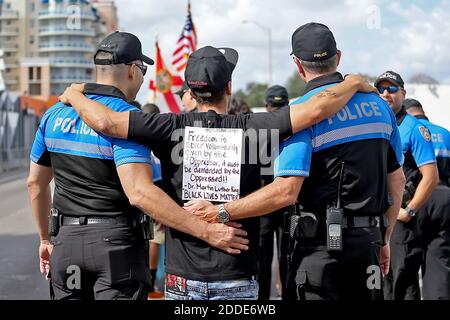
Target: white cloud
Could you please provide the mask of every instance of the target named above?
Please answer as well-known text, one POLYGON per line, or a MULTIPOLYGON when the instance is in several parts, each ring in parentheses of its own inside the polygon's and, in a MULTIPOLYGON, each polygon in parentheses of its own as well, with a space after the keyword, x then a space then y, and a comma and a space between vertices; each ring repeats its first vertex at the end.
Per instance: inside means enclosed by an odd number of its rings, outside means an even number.
MULTIPOLYGON (((243 24, 242 20, 252 20, 271 28, 273 44, 273 74, 275 83, 283 84, 295 69, 289 54, 291 50, 291 34, 298 26, 311 21, 321 22, 329 26, 334 33, 339 47, 343 52, 341 67, 342 72, 361 72, 375 75, 387 69, 395 69, 409 76, 417 72, 424 72, 441 79, 449 79, 450 57, 448 51, 450 47, 450 7, 448 3, 438 5, 431 9, 422 1, 417 4, 403 4, 394 1, 356 0, 335 1, 323 0, 280 0, 276 1, 264 0, 192 0, 193 19, 197 29, 200 45, 229 46, 239 50, 240 59, 234 75, 234 88, 243 88, 250 81, 266 82, 268 78, 268 38, 264 31, 253 24, 243 24), (381 13, 381 30, 370 30, 367 25, 374 5, 378 5, 381 13)), ((187 2, 183 0, 116 0, 121 28, 136 34, 142 41, 145 52, 154 57, 154 34, 158 32, 160 45, 167 64, 185 20, 187 2)), ((141 98, 146 93, 141 90, 141 98)))

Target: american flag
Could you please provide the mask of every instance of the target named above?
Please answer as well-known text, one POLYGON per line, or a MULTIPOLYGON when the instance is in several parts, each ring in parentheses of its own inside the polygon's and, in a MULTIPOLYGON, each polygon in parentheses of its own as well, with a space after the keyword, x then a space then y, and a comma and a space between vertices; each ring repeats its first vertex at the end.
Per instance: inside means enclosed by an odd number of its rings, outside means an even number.
POLYGON ((172 64, 174 68, 177 72, 181 72, 185 69, 190 54, 196 50, 197 44, 197 37, 195 27, 191 15, 191 11, 190 2, 188 2, 188 13, 186 22, 177 43, 177 46, 173 53, 172 64))

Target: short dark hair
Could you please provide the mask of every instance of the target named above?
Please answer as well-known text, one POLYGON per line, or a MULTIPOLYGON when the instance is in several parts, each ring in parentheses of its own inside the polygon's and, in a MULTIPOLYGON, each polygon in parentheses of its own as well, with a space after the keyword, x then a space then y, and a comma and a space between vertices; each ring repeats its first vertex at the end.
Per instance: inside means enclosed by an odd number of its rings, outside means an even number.
POLYGON ((310 61, 305 61, 298 59, 300 60, 303 67, 306 71, 317 74, 321 74, 328 73, 333 71, 337 68, 338 62, 338 56, 336 53, 335 55, 325 60, 312 62, 310 61))
POLYGON ((248 105, 244 99, 240 97, 234 96, 232 96, 228 110, 228 114, 232 115, 253 113, 248 105))
POLYGON ((204 104, 212 105, 215 104, 219 103, 224 98, 226 90, 226 88, 223 88, 223 89, 219 91, 214 93, 209 97, 201 97, 197 95, 196 96, 196 92, 202 92, 198 90, 191 90, 192 95, 199 105, 204 104))
POLYGON ((145 113, 153 114, 157 114, 161 113, 159 107, 155 104, 151 103, 147 103, 142 107, 142 111, 145 113))

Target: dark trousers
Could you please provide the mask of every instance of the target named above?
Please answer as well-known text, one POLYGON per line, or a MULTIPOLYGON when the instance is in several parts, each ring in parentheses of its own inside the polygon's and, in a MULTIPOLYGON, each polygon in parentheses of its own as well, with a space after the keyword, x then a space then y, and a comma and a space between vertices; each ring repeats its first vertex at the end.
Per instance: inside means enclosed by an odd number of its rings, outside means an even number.
POLYGON ((384 296, 386 300, 421 300, 418 272, 423 262, 423 253, 418 225, 417 217, 413 217, 407 224, 398 220, 395 225, 390 244, 391 256, 390 271, 384 282, 384 296))
POLYGON ((427 202, 419 212, 419 225, 422 231, 422 238, 424 249, 424 263, 422 267, 423 293, 423 299, 428 300, 450 300, 450 188, 443 185, 438 185, 435 189, 427 202))
POLYGON ((260 217, 260 273, 258 278, 259 286, 258 300, 266 301, 270 299, 270 294, 272 279, 272 264, 274 248, 274 233, 276 238, 280 277, 282 288, 282 297, 283 299, 286 292, 285 288, 287 271, 287 252, 286 248, 287 244, 284 240, 283 227, 284 212, 278 211, 265 216, 260 217))
POLYGON ((113 299, 130 300, 142 300, 147 299, 148 288, 150 283, 150 277, 148 265, 148 246, 147 241, 142 240, 142 236, 137 229, 124 225, 100 224, 70 226, 61 226, 59 233, 53 240, 54 245, 50 260, 51 284, 51 293, 52 299, 97 300, 109 300, 113 299))
POLYGON ((383 300, 381 272, 379 265, 379 256, 381 237, 380 228, 373 228, 365 228, 343 229, 343 251, 339 253, 327 251, 326 241, 310 241, 308 246, 305 241, 297 243, 289 268, 288 279, 288 289, 289 299, 310 300, 383 300))

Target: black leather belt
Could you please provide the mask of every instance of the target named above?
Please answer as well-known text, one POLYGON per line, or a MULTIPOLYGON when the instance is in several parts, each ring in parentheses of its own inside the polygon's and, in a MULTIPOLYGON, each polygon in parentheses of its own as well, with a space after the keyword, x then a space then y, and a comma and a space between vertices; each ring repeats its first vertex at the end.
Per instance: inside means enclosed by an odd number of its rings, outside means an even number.
POLYGON ((342 220, 342 228, 363 228, 376 227, 380 227, 380 217, 378 216, 344 216, 342 220))
POLYGON ((116 217, 84 216, 79 217, 67 216, 61 216, 61 226, 74 225, 102 224, 116 224, 133 225, 133 219, 128 216, 121 215, 116 217))

